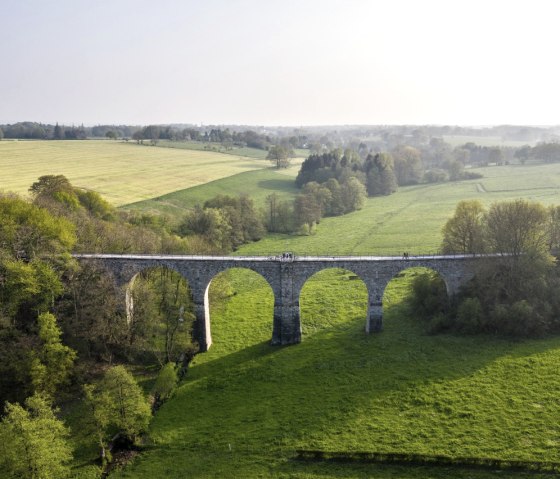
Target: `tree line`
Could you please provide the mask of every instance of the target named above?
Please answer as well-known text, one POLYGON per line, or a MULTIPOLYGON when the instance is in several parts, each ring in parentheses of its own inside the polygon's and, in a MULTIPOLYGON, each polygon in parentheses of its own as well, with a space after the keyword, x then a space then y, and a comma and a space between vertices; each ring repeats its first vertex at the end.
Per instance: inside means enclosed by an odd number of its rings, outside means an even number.
POLYGON ((548 334, 560 332, 560 302, 558 294, 560 286, 560 274, 555 257, 560 249, 560 206, 545 207, 539 203, 520 200, 494 203, 487 209, 478 200, 463 201, 458 204, 454 214, 443 227, 442 252, 447 253, 473 254, 478 253, 495 253, 496 257, 479 263, 473 280, 466 285, 455 298, 448 301, 445 286, 436 274, 420 275, 413 283, 413 303, 416 310, 428 321, 433 332, 452 331, 471 334, 476 333, 489 333, 520 337, 538 337, 548 334))

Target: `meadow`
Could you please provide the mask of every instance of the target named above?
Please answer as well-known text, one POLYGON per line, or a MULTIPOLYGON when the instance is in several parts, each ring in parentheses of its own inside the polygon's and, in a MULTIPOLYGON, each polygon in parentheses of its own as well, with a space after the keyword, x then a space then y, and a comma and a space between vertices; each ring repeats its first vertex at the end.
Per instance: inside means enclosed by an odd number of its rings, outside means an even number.
POLYGON ((294 198, 299 191, 295 185, 294 181, 300 162, 286 170, 276 170, 271 167, 259 170, 240 173, 222 179, 209 182, 205 184, 174 192, 154 198, 127 205, 123 209, 135 211, 149 212, 155 214, 164 214, 177 221, 183 217, 189 209, 198 204, 202 204, 207 200, 218 195, 227 195, 236 196, 242 193, 249 195, 257 207, 261 208, 265 206, 267 196, 274 193, 282 199, 290 200, 294 198))
MULTIPOLYGON (((192 150, 213 151, 232 155, 255 158, 258 159, 265 159, 269 151, 256 148, 235 146, 227 147, 219 143, 195 141, 183 141, 159 140, 156 146, 159 147, 183 149, 192 150)), ((295 156, 300 158, 307 157, 309 151, 305 149, 295 149, 294 152, 295 156)))
MULTIPOLYGON (((413 253, 437 253, 441 240, 441 228, 452 215, 456 205, 461 200, 478 199, 488 207, 492 202, 522 198, 540 202, 546 205, 560 204, 560 164, 519 165, 492 166, 470 170, 484 174, 482 179, 401 187, 397 193, 389 196, 368 198, 363 209, 344 216, 324 218, 311 236, 272 234, 258 242, 242 246, 236 254, 266 254, 290 251, 303 255, 324 254, 401 254, 405 251, 413 253)), ((265 197, 275 192, 281 199, 292 200, 299 191, 293 184, 300 164, 295 162, 288 170, 276 170, 272 168, 246 172, 198 186, 125 206, 125 209, 165 214, 176 221, 180 220, 189 208, 219 194, 237 195, 241 192, 247 193, 259 208, 265 208, 265 197)))
POLYGON ((560 338, 520 341, 485 336, 467 337, 427 334, 406 301, 411 279, 419 272, 412 269, 390 284, 384 296, 385 314, 383 333, 372 335, 363 334, 367 294, 364 285, 342 270, 328 270, 314 276, 305 286, 301 296, 302 344, 283 347, 270 347, 273 301, 271 289, 258 274, 239 269, 227 273, 234 292, 226 303, 211 306, 213 345, 208 352, 197 356, 175 397, 162 407, 150 427, 150 442, 143 454, 114 477, 125 478, 245 478, 262 477, 295 478, 447 478, 530 477, 523 474, 429 467, 342 463, 303 462, 295 460, 297 449, 352 452, 363 451, 436 454, 451 457, 473 457, 551 461, 560 461, 559 390, 560 338))
MULTIPOLYGON (((556 398, 560 385, 560 338, 515 341, 491 336, 428 335, 407 302, 411 281, 420 271, 412 269, 391 282, 384 295, 384 332, 365 336, 366 288, 346 271, 328 270, 310 278, 301 295, 302 344, 285 347, 270 347, 273 301, 270 288, 260 276, 240 269, 228 273, 234 292, 225 303, 211 305, 213 345, 209 351, 196 357, 178 393, 156 416, 150 430, 151 443, 141 457, 115 477, 125 478, 172 477, 230 478, 259 477, 300 478, 440 478, 551 477, 547 475, 451 468, 295 461, 297 449, 345 452, 388 452, 555 462, 560 460, 560 401, 556 398)), ((460 199, 480 199, 484 204, 521 197, 547 204, 560 204, 560 165, 483 167, 483 179, 462 182, 405 187, 393 196, 369 199, 364 209, 346 216, 323 219, 314 236, 272 235, 257 243, 243 246, 236 254, 294 251, 299 254, 376 254, 425 253, 439 249, 441 227, 460 199)), ((254 173, 244 173, 246 184, 254 173)))
POLYGON ((0 189, 26 195, 29 187, 39 176, 63 174, 76 186, 97 191, 115 207, 198 185, 246 171, 270 167, 269 161, 214 152, 154 147, 135 144, 102 140, 82 141, 0 141, 0 189))
MULTIPOLYGON (((411 280, 420 272, 412 269, 390 283, 384 295, 384 332, 365 336, 366 291, 364 285, 345 271, 329 270, 310 278, 301 295, 302 344, 284 347, 270 347, 274 298, 269 286, 259 275, 243 270, 233 270, 226 274, 233 290, 228 299, 211 306, 213 347, 196 357, 174 398, 165 404, 152 421, 144 451, 129 466, 110 475, 117 478, 336 478, 438 478, 549 477, 545 475, 480 471, 457 468, 296 461, 296 449, 314 449, 336 452, 387 452, 560 462, 559 390, 560 338, 515 341, 489 336, 428 335, 407 302, 411 280)), ((233 155, 97 141, 83 142, 0 142, 1 168, 7 168, 5 158, 14 158, 8 177, 2 169, 3 187, 14 180, 19 169, 31 178, 19 187, 22 192, 41 174, 64 174, 79 187, 82 176, 93 189, 115 176, 121 175, 122 198, 108 197, 113 203, 139 209, 179 211, 218 194, 249 193, 261 206, 268 194, 275 192, 288 200, 298 193, 292 184, 298 166, 280 173, 262 165, 262 160, 236 160, 233 155), (180 163, 192 179, 199 170, 201 185, 186 189, 173 183, 180 163), (150 180, 144 183, 145 198, 159 198, 131 205, 143 174, 150 180), (154 169, 142 174, 137 166, 140 157, 154 169), (158 178, 171 189, 159 188, 158 178), (32 170, 46 162, 45 170, 32 170)), ((241 248, 236 254, 294 251, 298 254, 377 254, 426 253, 438 250, 441 228, 459 200, 477 198, 487 205, 495 201, 522 197, 548 204, 560 204, 560 165, 514 165, 481 169, 484 179, 401 188, 396 195, 368 199, 364 209, 346 216, 322 220, 314 236, 273 235, 241 248)), ((76 470, 86 476, 92 469, 83 467, 96 455, 96 445, 83 435, 79 410, 70 420, 77 446, 76 470)))

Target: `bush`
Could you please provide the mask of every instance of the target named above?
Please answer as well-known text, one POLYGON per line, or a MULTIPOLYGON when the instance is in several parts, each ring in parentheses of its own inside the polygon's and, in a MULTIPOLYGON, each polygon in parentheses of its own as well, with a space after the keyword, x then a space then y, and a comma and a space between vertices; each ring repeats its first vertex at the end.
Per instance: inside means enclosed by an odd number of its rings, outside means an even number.
POLYGON ((446 312, 448 301, 445 283, 437 273, 432 272, 422 274, 416 277, 412 283, 412 294, 411 305, 418 316, 425 320, 427 320, 438 314, 446 312))
POLYGON ((481 332, 484 328, 485 324, 484 315, 480 301, 478 298, 466 298, 458 307, 456 319, 456 326, 460 331, 471 334, 481 332))
POLYGON ((152 390, 152 394, 154 398, 154 409, 156 409, 164 402, 172 396, 176 388, 178 381, 177 367, 174 363, 169 362, 163 366, 159 373, 152 390))

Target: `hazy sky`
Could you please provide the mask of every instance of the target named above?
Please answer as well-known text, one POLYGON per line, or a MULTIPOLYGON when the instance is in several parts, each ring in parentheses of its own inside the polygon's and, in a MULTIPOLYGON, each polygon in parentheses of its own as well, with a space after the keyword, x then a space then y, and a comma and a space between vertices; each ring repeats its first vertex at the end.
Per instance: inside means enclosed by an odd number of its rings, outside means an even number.
POLYGON ((556 0, 229 0, 0 0, 0 124, 26 120, 93 125, 100 123, 180 123, 278 125, 341 124, 560 124, 560 2, 556 0))

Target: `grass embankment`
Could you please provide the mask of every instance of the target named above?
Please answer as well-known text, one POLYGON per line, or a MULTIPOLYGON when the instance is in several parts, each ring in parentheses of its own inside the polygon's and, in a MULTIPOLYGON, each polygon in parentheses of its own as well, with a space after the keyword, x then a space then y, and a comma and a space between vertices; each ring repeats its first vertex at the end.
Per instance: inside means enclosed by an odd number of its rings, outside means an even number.
MULTIPOLYGON (((270 347, 273 302, 272 293, 265 281, 254 273, 237 270, 229 273, 235 293, 226 304, 212 310, 212 331, 214 344, 208 353, 198 355, 176 397, 163 406, 151 425, 152 446, 136 462, 115 477, 139 478, 166 477, 229 478, 278 477, 303 478, 336 477, 410 478, 493 477, 492 473, 465 469, 294 462, 295 449, 356 452, 365 451, 551 461, 560 460, 559 391, 560 338, 516 342, 489 337, 428 336, 404 302, 414 270, 389 286, 384 299, 386 310, 384 333, 367 336, 363 333, 367 293, 363 284, 342 271, 330 270, 314 276, 305 287, 301 297, 303 340, 298 346, 270 347)), ((525 477, 508 472, 508 477, 525 477)))
POLYGON ((26 195, 29 187, 41 175, 64 174, 74 186, 95 190, 114 205, 118 206, 207 183, 214 180, 234 175, 241 172, 270 167, 269 162, 253 158, 235 156, 214 152, 152 147, 112 141, 0 141, 0 189, 26 195))

